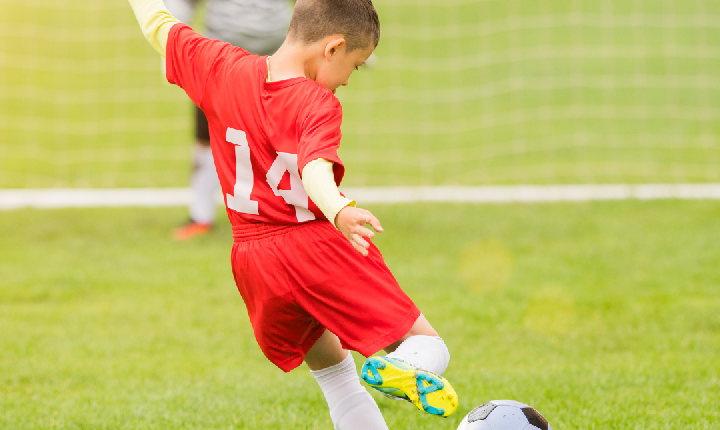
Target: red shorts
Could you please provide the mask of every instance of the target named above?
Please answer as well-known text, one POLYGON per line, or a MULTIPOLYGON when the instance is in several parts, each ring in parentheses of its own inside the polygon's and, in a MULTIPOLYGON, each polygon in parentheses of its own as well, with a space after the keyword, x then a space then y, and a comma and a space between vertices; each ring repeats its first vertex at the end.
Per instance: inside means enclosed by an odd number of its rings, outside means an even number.
POLYGON ((257 342, 268 359, 287 373, 301 364, 307 352, 327 328, 338 336, 344 348, 369 356, 396 341, 406 334, 420 315, 420 311, 402 290, 384 262, 379 250, 371 244, 368 257, 363 257, 328 221, 315 221, 296 225, 248 224, 233 226, 235 242, 232 252, 233 273, 239 291, 244 299, 257 342))

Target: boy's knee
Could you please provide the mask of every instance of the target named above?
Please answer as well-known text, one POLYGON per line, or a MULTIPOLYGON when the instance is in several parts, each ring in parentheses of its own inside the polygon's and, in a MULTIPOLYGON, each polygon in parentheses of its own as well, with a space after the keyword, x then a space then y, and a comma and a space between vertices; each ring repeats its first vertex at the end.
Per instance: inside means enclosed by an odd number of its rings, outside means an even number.
POLYGON ((396 350, 399 345, 412 336, 424 336, 439 337, 439 335, 422 313, 420 315, 407 333, 402 337, 385 348, 384 349, 388 354, 396 350))
POLYGON ((416 335, 408 338, 391 353, 386 357, 397 359, 407 363, 415 367, 438 375, 442 375, 448 367, 450 359, 450 353, 442 338, 436 336, 416 335))
POLYGON ((348 357, 349 351, 343 349, 338 337, 327 329, 315 343, 306 355, 304 360, 310 369, 315 371, 327 368, 338 364, 344 361, 348 357))

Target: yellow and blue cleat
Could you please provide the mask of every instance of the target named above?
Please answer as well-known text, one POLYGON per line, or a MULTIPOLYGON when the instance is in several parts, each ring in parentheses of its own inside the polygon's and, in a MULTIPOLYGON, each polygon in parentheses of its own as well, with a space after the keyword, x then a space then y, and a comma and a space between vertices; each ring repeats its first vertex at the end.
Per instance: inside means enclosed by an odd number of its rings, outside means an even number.
POLYGON ((366 360, 362 368, 361 377, 366 383, 390 398, 409 401, 421 410, 430 414, 444 417, 448 417, 456 411, 458 404, 458 397, 454 389, 446 379, 438 375, 418 369, 400 360, 384 357, 371 357, 366 360))

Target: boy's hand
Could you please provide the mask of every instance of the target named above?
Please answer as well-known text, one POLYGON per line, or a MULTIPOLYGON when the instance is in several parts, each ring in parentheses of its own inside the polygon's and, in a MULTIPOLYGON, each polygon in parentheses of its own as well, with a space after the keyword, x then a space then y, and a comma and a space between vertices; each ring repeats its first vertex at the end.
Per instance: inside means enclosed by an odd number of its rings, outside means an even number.
POLYGON ((384 232, 379 221, 370 211, 363 209, 350 206, 346 206, 338 212, 335 220, 335 224, 340 232, 348 239, 355 249, 364 256, 368 255, 369 242, 362 238, 363 236, 372 239, 376 234, 365 226, 369 224, 378 232, 384 232))

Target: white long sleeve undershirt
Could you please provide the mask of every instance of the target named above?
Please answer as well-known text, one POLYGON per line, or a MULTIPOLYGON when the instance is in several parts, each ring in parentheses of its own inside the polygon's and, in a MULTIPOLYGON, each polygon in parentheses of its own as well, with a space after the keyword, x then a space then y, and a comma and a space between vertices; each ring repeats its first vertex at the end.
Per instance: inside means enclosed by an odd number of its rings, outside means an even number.
POLYGON ((349 205, 354 207, 356 202, 341 195, 335 182, 333 168, 333 162, 320 158, 307 163, 302 172, 302 179, 303 185, 309 197, 320 209, 329 221, 334 225, 337 214, 345 207, 349 205))
POLYGON ((129 0, 129 2, 146 39, 157 52, 164 57, 166 56, 166 49, 169 31, 176 24, 180 22, 170 14, 162 0, 129 0))

